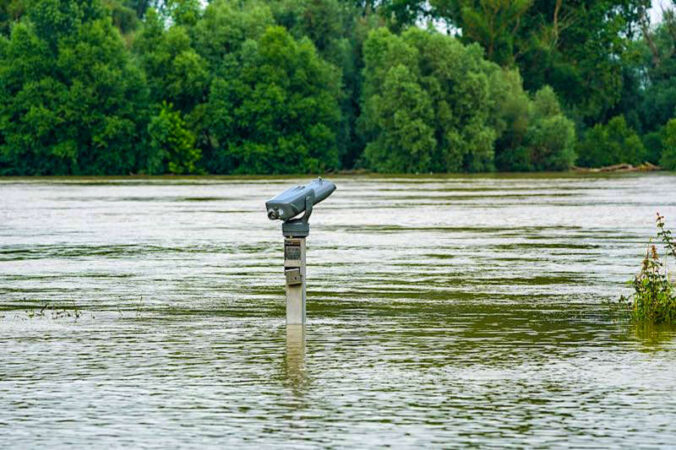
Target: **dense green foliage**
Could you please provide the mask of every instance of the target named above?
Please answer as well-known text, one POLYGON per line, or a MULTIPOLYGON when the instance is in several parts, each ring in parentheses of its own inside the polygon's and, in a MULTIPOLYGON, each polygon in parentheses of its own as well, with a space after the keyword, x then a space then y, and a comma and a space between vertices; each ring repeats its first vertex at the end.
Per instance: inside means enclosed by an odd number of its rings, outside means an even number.
POLYGON ((258 41, 245 41, 240 52, 213 82, 208 101, 208 116, 217 120, 209 120, 210 135, 217 143, 205 165, 212 172, 261 173, 318 172, 338 168, 335 128, 340 116, 338 98, 340 93, 339 76, 335 68, 318 57, 310 40, 295 41, 283 27, 267 27, 258 41))
POLYGON ((198 0, 0 0, 0 174, 254 173, 302 173, 359 168, 386 172, 534 171, 649 161, 676 170, 676 16, 666 10, 662 24, 649 24, 646 0, 539 1, 535 0, 214 0, 205 4, 198 0), (423 23, 446 24, 451 37, 423 23))
POLYGON ((499 170, 514 171, 566 170, 572 166, 576 157, 574 146, 576 136, 573 122, 564 116, 555 93, 549 86, 539 89, 532 100, 523 90, 518 72, 503 72, 495 96, 501 100, 496 104, 501 122, 497 127, 498 130, 503 130, 496 144, 496 165, 499 170))
POLYGON ((444 172, 488 170, 492 167, 494 131, 489 124, 491 104, 488 72, 492 67, 483 59, 480 49, 475 46, 465 47, 457 41, 443 36, 411 28, 398 37, 384 29, 372 32, 364 47, 365 70, 364 75, 362 125, 368 141, 365 156, 369 166, 384 172, 444 172))
POLYGON ((599 124, 587 132, 584 140, 580 143, 578 151, 579 156, 578 161, 580 165, 589 167, 600 166, 606 166, 621 163, 639 164, 647 158, 646 150, 641 140, 634 130, 628 127, 624 116, 619 116, 612 119, 605 125, 599 124))
POLYGON ((102 174, 125 173, 137 170, 142 162, 140 138, 145 124, 137 119, 144 116, 147 103, 145 84, 142 72, 133 63, 118 32, 96 2, 42 0, 29 11, 30 20, 14 25, 8 42, 3 42, 0 69, 0 166, 3 172, 13 174, 102 174))
MULTIPOLYGON (((640 273, 632 281, 634 292, 629 300, 633 319, 640 322, 656 323, 676 323, 676 286, 669 276, 666 260, 660 259, 656 245, 651 245, 647 250, 640 273)), ((674 243, 671 231, 665 228, 665 222, 664 217, 657 213, 657 236, 662 242, 665 248, 667 258, 676 258, 676 243, 674 243)))
POLYGON ((663 150, 660 162, 665 169, 672 170, 676 170, 676 119, 671 119, 663 129, 662 132, 661 140, 663 144, 663 150))
POLYGON ((200 151, 195 146, 195 135, 187 127, 179 112, 172 110, 172 105, 164 103, 158 114, 151 119, 148 128, 150 154, 148 161, 148 173, 154 174, 168 172, 178 174, 197 172, 197 164, 201 156, 200 151))
POLYGON ((365 63, 363 95, 364 107, 360 121, 368 141, 365 156, 368 167, 385 172, 437 172, 484 171, 493 169, 495 151, 498 157, 498 168, 506 170, 566 170, 574 163, 575 132, 573 123, 562 114, 555 94, 549 86, 539 90, 532 101, 523 90, 518 72, 503 70, 483 58, 477 45, 463 46, 458 40, 412 28, 397 36, 383 29, 372 32, 364 47, 365 63))

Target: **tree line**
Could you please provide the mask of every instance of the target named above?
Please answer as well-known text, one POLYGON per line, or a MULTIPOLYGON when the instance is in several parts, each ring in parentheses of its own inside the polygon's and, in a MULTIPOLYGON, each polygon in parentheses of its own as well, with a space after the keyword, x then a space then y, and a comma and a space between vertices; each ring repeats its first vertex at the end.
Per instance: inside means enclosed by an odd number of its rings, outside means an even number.
POLYGON ((590 167, 615 164, 649 162, 676 170, 676 20, 671 8, 658 25, 649 23, 647 0, 214 0, 204 5, 200 0, 0 0, 0 175, 117 174, 251 174, 312 173, 360 168, 392 173, 567 170, 576 165, 590 167))

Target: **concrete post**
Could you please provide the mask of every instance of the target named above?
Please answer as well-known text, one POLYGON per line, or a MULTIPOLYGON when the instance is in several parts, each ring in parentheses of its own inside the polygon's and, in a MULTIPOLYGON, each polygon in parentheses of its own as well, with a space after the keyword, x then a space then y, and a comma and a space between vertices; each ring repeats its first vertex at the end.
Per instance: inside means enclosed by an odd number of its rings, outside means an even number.
POLYGON ((306 319, 306 237, 285 237, 284 244, 284 266, 286 281, 286 319, 287 325, 305 325, 306 319))

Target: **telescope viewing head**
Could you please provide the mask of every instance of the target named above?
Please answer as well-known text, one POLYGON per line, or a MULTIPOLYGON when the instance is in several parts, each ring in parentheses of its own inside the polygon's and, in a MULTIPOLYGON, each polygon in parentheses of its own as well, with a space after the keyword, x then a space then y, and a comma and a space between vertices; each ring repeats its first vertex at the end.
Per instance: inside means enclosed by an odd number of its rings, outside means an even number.
POLYGON ((306 237, 309 233, 309 227, 308 220, 312 212, 313 206, 327 198, 334 192, 336 188, 335 184, 329 181, 318 178, 304 186, 296 186, 288 189, 265 203, 269 220, 283 220, 283 235, 288 236, 306 237), (304 212, 303 218, 297 219, 293 218, 304 212))

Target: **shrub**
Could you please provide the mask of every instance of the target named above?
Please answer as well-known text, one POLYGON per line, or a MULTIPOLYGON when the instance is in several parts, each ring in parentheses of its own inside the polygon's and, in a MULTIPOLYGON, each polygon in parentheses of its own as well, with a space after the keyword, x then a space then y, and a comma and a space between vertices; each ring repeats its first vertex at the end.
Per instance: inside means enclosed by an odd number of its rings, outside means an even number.
POLYGON ((536 122, 529 132, 528 136, 531 149, 530 152, 531 166, 536 170, 550 170, 557 171, 568 170, 572 166, 576 156, 574 151, 575 131, 573 122, 560 114, 558 114, 552 117, 548 117, 536 122))
POLYGON ((642 136, 642 142, 645 148, 647 153, 646 160, 653 164, 660 164, 660 160, 663 149, 662 144, 662 137, 660 131, 655 131, 647 133, 642 136))
POLYGON ((527 140, 530 151, 531 166, 536 170, 553 170, 557 171, 571 169, 576 157, 574 147, 576 136, 573 122, 562 114, 556 95, 550 86, 545 86, 536 93, 533 103, 533 110, 531 122, 527 136, 527 140))
POLYGON ((647 155, 646 149, 635 131, 627 125, 624 116, 616 116, 605 125, 598 124, 588 131, 584 139, 578 146, 578 165, 586 167, 595 167, 606 166, 623 163, 638 164, 645 162, 647 155))
POLYGON ((521 80, 517 73, 504 72, 499 83, 503 83, 505 94, 497 100, 499 121, 495 127, 502 132, 496 143, 496 166, 501 170, 511 171, 558 170, 567 170, 571 168, 576 158, 574 146, 576 138, 573 122, 562 114, 558 99, 551 87, 546 86, 539 90, 531 101, 521 86, 521 80))
POLYGON ((669 170, 676 170, 676 117, 667 123, 662 132, 662 143, 663 149, 660 163, 663 168, 669 170))
MULTIPOLYGON (((660 259, 656 245, 650 245, 646 253, 640 273, 632 281, 634 292, 630 299, 631 312, 633 319, 640 322, 659 323, 676 323, 676 288, 672 280, 670 280, 666 260, 660 259)), ((664 218, 658 212, 657 217, 658 238, 663 242, 668 256, 676 257, 676 244, 672 239, 671 231, 666 229, 664 218)))

